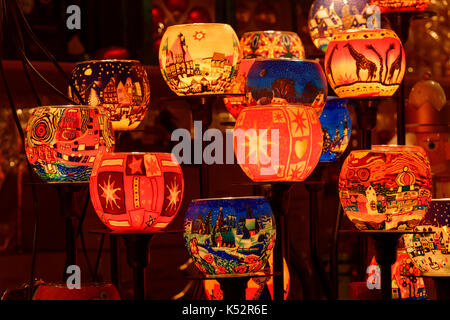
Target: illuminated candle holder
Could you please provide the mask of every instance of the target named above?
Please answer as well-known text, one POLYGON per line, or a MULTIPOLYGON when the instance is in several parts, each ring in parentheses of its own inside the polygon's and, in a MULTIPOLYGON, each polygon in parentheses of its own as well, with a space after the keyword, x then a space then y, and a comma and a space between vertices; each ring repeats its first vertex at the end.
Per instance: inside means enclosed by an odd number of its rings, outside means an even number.
POLYGON ((180 207, 184 190, 184 181, 181 168, 174 156, 169 153, 99 153, 95 161, 90 181, 90 191, 92 204, 101 221, 111 230, 122 231, 132 231, 155 232, 164 229, 174 218, 180 207))
POLYGON ((325 57, 325 72, 330 85, 338 96, 342 98, 363 97, 385 97, 392 96, 398 89, 403 79, 406 68, 406 62, 404 49, 400 40, 393 30, 382 29, 375 29, 371 30, 348 31, 335 34, 329 44, 325 57))
POLYGON ((96 156, 100 152, 110 152, 114 150, 114 135, 111 122, 108 115, 99 108, 86 106, 44 106, 35 108, 28 121, 25 133, 25 148, 28 160, 39 177, 44 181, 49 183, 68 182, 88 182, 96 156))
POLYGON ((245 108, 240 114, 236 122, 234 130, 234 149, 237 160, 243 171, 254 182, 275 182, 279 181, 300 182, 306 179, 316 167, 322 152, 322 129, 316 112, 310 107, 290 106, 277 106, 270 105, 245 108))
POLYGON ((242 197, 240 198, 229 198, 201 199, 192 201, 185 215, 184 223, 185 227, 184 238, 186 247, 197 268, 205 275, 236 274, 244 274, 257 272, 264 268, 273 250, 276 234, 276 230, 271 208, 265 197, 242 197))
POLYGON ((411 229, 418 225, 424 217, 431 200, 431 174, 430 165, 426 157, 420 152, 414 151, 404 151, 391 149, 386 151, 370 150, 362 150, 352 151, 343 164, 339 179, 339 191, 341 203, 345 213, 357 228, 361 230, 400 230, 411 229))
POLYGON ((239 41, 234 31, 230 25, 217 23, 199 23, 195 24, 174 25, 168 27, 162 38, 159 53, 159 62, 162 75, 171 90, 180 96, 203 95, 225 93, 238 72, 238 65, 241 59, 239 41))
POLYGON ((319 118, 323 133, 323 143, 322 154, 320 158, 320 162, 334 162, 338 160, 345 151, 349 143, 352 131, 350 114, 347 108, 348 99, 338 99, 329 97, 320 117, 319 118))
MULTIPOLYGON (((104 108, 110 116, 114 130, 119 131, 133 130, 139 125, 144 118, 150 102, 150 83, 145 68, 141 65, 139 61, 129 60, 94 60, 77 63, 72 72, 70 81, 80 94, 85 103, 92 106, 100 106, 104 108)), ((69 95, 77 102, 77 97, 69 86, 69 95)))
POLYGON ((315 61, 309 60, 287 59, 265 59, 255 61, 248 73, 246 91, 248 106, 263 105, 299 105, 313 108, 319 117, 321 113, 326 101, 328 85, 320 64, 315 61))

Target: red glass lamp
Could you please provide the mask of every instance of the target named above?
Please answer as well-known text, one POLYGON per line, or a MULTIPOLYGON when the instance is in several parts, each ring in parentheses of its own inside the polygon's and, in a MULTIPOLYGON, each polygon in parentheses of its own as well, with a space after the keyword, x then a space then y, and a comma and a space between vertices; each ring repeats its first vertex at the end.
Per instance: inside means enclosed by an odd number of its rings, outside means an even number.
POLYGON ((383 230, 410 229, 418 225, 424 217, 431 200, 431 171, 429 162, 422 152, 396 150, 392 147, 391 150, 362 150, 352 151, 343 164, 339 179, 340 200, 345 213, 358 229, 365 230, 383 230))
POLYGON ((395 93, 403 79, 406 68, 406 62, 404 49, 400 40, 394 31, 385 29, 348 31, 335 34, 328 46, 325 58, 325 72, 330 85, 338 96, 342 98, 363 97, 384 97, 391 96, 395 93))
POLYGON ((184 185, 182 170, 175 157, 168 153, 99 153, 95 161, 90 181, 90 193, 93 206, 97 214, 104 224, 112 230, 125 231, 157 231, 166 227, 173 219, 178 211, 183 197, 184 185))
POLYGON ((371 5, 376 5, 380 8, 381 12, 404 11, 421 11, 425 10, 430 2, 430 0, 371 0, 371 5))
POLYGON ((311 174, 318 162, 321 155, 323 142, 321 126, 316 112, 311 107, 291 106, 278 106, 269 105, 245 108, 240 114, 236 122, 234 130, 234 145, 236 158, 242 169, 250 179, 256 182, 266 182, 287 181, 292 182, 303 181, 311 174))

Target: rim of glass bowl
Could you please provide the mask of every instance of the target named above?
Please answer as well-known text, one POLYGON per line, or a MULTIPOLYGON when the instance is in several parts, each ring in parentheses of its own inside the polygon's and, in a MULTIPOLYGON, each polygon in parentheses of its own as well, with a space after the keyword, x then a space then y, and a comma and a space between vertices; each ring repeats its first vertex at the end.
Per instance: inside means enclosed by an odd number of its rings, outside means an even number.
POLYGON ((293 58, 287 58, 281 57, 275 58, 255 57, 257 58, 246 58, 246 60, 251 60, 255 59, 255 61, 254 63, 258 62, 269 61, 281 61, 300 62, 308 62, 319 65, 320 67, 320 63, 317 61, 313 59, 309 59, 293 58))
POLYGON ((249 199, 264 199, 268 200, 263 196, 242 196, 240 197, 226 197, 208 198, 203 198, 195 199, 191 200, 191 203, 203 201, 207 201, 224 200, 230 200, 249 199))
POLYGON ((254 31, 248 31, 243 33, 241 37, 242 39, 246 34, 259 33, 279 33, 294 34, 298 36, 298 34, 297 33, 293 31, 281 30, 258 30, 254 31))
POLYGON ((103 59, 105 60, 99 59, 90 59, 92 60, 87 60, 76 62, 75 65, 79 65, 93 63, 136 63, 140 64, 142 63, 138 60, 128 59, 103 59))
POLYGON ((100 106, 82 105, 46 105, 42 106, 31 107, 32 109, 47 108, 55 108, 59 109, 68 108, 74 108, 93 109, 104 109, 100 106))

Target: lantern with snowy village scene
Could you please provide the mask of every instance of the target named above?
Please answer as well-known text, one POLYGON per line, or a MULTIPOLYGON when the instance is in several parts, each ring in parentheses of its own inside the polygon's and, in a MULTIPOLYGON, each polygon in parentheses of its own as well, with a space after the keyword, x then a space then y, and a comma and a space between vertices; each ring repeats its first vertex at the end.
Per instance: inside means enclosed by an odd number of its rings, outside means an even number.
POLYGON ((416 227, 416 231, 423 232, 409 235, 404 235, 403 237, 407 251, 416 266, 426 275, 435 275, 444 274, 448 276, 450 273, 450 238, 449 233, 450 221, 450 198, 444 199, 432 199, 428 211, 420 225, 416 227))
POLYGON ((426 157, 420 152, 395 150, 384 151, 368 150, 359 150, 351 152, 344 162, 339 176, 339 191, 341 203, 347 216, 359 230, 382 230, 411 229, 418 225, 424 217, 431 199, 431 174, 430 165, 426 157))
POLYGON ((351 30, 380 28, 380 11, 378 7, 369 5, 369 0, 315 0, 309 11, 308 23, 309 31, 314 44, 316 47, 326 53, 328 45, 334 34, 347 30, 351 30))
POLYGON ((238 198, 222 198, 193 200, 190 204, 185 216, 184 225, 184 238, 186 247, 196 266, 206 275, 254 273, 264 268, 273 250, 276 234, 276 228, 271 208, 267 200, 262 197, 242 197, 238 198))
POLYGON ((88 182, 96 156, 100 152, 112 152, 114 148, 114 134, 109 116, 101 110, 95 107, 85 106, 43 106, 35 108, 28 121, 25 133, 25 148, 28 160, 37 174, 43 181, 51 183, 64 182, 88 182))
POLYGON ((325 57, 324 65, 326 74, 330 85, 338 96, 342 98, 361 97, 373 96, 380 97, 384 97, 391 96, 395 93, 403 79, 406 68, 406 62, 404 49, 400 40, 394 31, 385 29, 373 29, 371 30, 348 31, 335 34, 329 44, 325 57))
MULTIPOLYGON (((125 131, 135 129, 143 119, 150 102, 150 86, 146 71, 139 61, 129 60, 94 60, 77 63, 72 72, 70 81, 80 94, 84 102, 92 106, 100 106, 106 110, 109 114, 113 125, 113 129, 119 131, 125 131)), ((69 85, 69 93, 76 102, 78 98, 69 85)))
POLYGON ((347 108, 348 99, 338 99, 334 97, 328 97, 326 104, 319 119, 320 121, 323 133, 323 143, 322 154, 320 158, 320 162, 336 162, 345 151, 349 143, 351 134, 351 121, 350 114, 347 108))
POLYGON ((300 38, 297 33, 285 31, 273 31, 257 31, 247 32, 243 34, 240 40, 240 44, 244 59, 261 58, 292 58, 303 59, 305 56, 305 51, 300 38))
POLYGON ((404 11, 421 11, 425 10, 430 2, 430 0, 370 0, 371 4, 380 7, 381 12, 404 11))
POLYGON ((150 232, 162 230, 173 220, 180 207, 183 196, 184 182, 181 168, 175 157, 169 153, 122 153, 99 153, 95 161, 90 181, 90 192, 92 204, 101 221, 111 230, 124 231, 137 231, 150 232))
POLYGON ((230 25, 217 23, 200 23, 196 24, 173 25, 168 27, 162 38, 159 53, 159 64, 164 79, 172 91, 181 96, 192 95, 218 94, 226 91, 237 74, 241 55, 239 41, 234 31, 230 25))
POLYGON ((300 182, 306 179, 312 172, 318 163, 322 152, 323 137, 322 130, 317 114, 311 107, 293 106, 278 106, 268 105, 244 108, 236 121, 234 129, 234 148, 237 161, 244 172, 254 182, 270 182, 281 181, 300 182))
POLYGON ((312 107, 316 112, 319 117, 326 101, 328 87, 326 79, 320 64, 315 61, 310 60, 284 59, 270 59, 258 60, 253 64, 248 73, 246 91, 248 106, 261 105, 298 105, 312 107))

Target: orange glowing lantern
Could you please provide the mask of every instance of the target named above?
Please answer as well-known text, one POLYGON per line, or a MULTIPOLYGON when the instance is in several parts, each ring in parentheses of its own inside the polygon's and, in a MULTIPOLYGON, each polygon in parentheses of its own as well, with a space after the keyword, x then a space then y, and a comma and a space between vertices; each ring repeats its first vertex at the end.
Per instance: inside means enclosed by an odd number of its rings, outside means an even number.
POLYGON ((406 66, 406 62, 404 49, 400 40, 393 30, 381 29, 372 29, 370 30, 346 31, 334 35, 327 48, 325 59, 325 71, 330 85, 339 97, 344 98, 372 96, 391 96, 395 93, 404 77, 406 66))
POLYGON ((371 4, 379 7, 381 12, 402 11, 424 11, 430 2, 430 0, 371 0, 371 4))
POLYGON ((392 147, 384 150, 364 150, 352 151, 343 164, 339 179, 340 200, 346 214, 358 229, 364 230, 371 229, 379 230, 410 229, 418 225, 424 217, 431 200, 431 171, 429 162, 421 151, 406 151, 392 147))
POLYGON ((323 141, 321 124, 316 113, 312 107, 291 106, 280 106, 266 105, 268 106, 246 108, 241 112, 236 122, 234 130, 234 147, 237 160, 243 170, 250 179, 256 182, 293 181, 303 181, 311 174, 320 159, 323 141))
POLYGON ((93 206, 98 216, 107 227, 113 230, 128 231, 157 231, 163 229, 172 221, 179 209, 183 195, 184 183, 182 171, 176 159, 172 154, 164 153, 99 153, 95 161, 90 181, 90 193, 93 206))
POLYGON ((301 40, 297 33, 285 31, 255 31, 251 32, 247 32, 243 34, 240 40, 240 44, 244 59, 259 58, 294 58, 303 59, 305 56, 305 51, 301 40))

